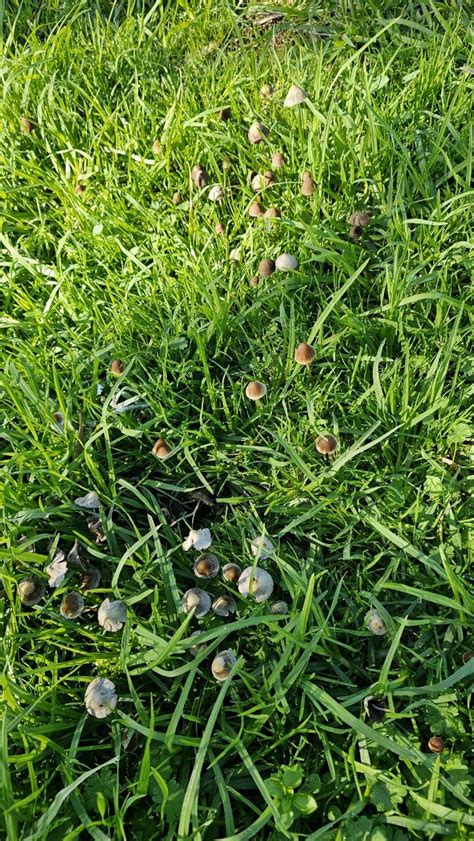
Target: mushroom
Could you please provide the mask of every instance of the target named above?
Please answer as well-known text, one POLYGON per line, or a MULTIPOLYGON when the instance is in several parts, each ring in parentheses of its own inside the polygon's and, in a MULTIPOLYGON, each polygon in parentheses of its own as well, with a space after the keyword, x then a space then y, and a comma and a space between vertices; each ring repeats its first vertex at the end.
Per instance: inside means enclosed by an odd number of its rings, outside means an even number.
POLYGON ((271 575, 266 571, 258 567, 251 566, 245 569, 239 578, 238 583, 239 592, 245 597, 252 595, 258 603, 268 600, 272 594, 274 585, 271 575))
POLYGON ((218 221, 215 225, 215 232, 219 235, 220 235, 224 234, 225 230, 224 227, 220 221, 218 221))
POLYGON ((274 207, 270 207, 265 211, 264 216, 264 218, 280 218, 281 216, 281 212, 278 208, 274 207))
POLYGON ((126 621, 127 615, 127 609, 125 603, 119 600, 110 601, 107 597, 98 608, 98 622, 107 632, 115 632, 120 630, 126 621))
POLYGON ((350 229, 349 233, 349 237, 354 240, 360 238, 363 232, 363 228, 359 226, 352 226, 350 229))
POLYGON ((85 606, 83 597, 78 592, 72 592, 67 594, 66 594, 62 600, 60 607, 60 612, 63 617, 67 619, 75 619, 79 617, 83 611, 85 606))
POLYGON ((278 151, 277 151, 272 154, 271 162, 274 169, 278 169, 283 167, 285 163, 284 157, 282 153, 278 151))
POLYGON ((249 210, 249 216, 252 218, 256 218, 261 217, 265 214, 264 213, 262 205, 258 202, 254 202, 250 205, 249 210))
POLYGON ((295 361, 300 365, 309 366, 313 362, 316 357, 316 352, 313 346, 306 343, 302 342, 295 348, 294 357, 295 361))
POLYGON ((268 134, 268 130, 261 122, 255 121, 250 127, 248 133, 248 138, 251 144, 257 144, 263 141, 263 140, 268 134))
POLYGON ((251 287, 256 287, 258 286, 260 281, 259 280, 258 276, 252 276, 249 282, 251 287))
POLYGON ((101 505, 98 495, 95 491, 90 491, 84 495, 74 500, 74 504, 80 508, 89 509, 99 509, 101 505))
POLYGON ((152 153, 155 155, 159 155, 161 151, 162 147, 162 145, 161 141, 157 138, 153 141, 152 148, 152 153))
POLYGON ((49 577, 48 580, 48 585, 53 588, 59 587, 64 580, 67 572, 68 566, 65 553, 61 550, 59 550, 50 564, 46 567, 46 571, 49 577))
POLYGON ((274 90, 273 86, 269 83, 264 83, 260 89, 260 93, 262 97, 268 98, 272 96, 274 92, 274 90))
POLYGON ((103 530, 103 526, 101 520, 97 518, 93 517, 87 520, 87 525, 90 532, 95 535, 95 543, 100 544, 106 541, 106 537, 103 530))
POLYGON ((166 459, 170 455, 172 451, 170 447, 167 443, 163 438, 159 438, 155 443, 152 449, 152 454, 158 458, 162 460, 166 459))
POLYGON ((84 572, 81 578, 80 589, 85 591, 95 589, 100 585, 101 575, 100 570, 93 566, 90 566, 84 570, 84 572))
POLYGON ((219 571, 220 567, 219 561, 216 555, 212 553, 206 553, 199 556, 194 563, 194 573, 197 578, 210 579, 216 577, 219 571))
POLYGON ((273 273, 275 269, 275 261, 268 258, 266 258, 261 260, 258 267, 258 271, 262 276, 267 277, 273 273))
POLYGON ((348 218, 348 222, 350 225, 362 228, 366 227, 369 223, 372 215, 368 212, 363 211, 359 211, 354 213, 348 218))
POLYGON ((233 652, 229 650, 224 650, 226 651, 219 652, 214 658, 211 665, 211 670, 214 678, 219 682, 224 682, 228 677, 232 668, 236 664, 237 660, 233 652))
POLYGON ((26 116, 22 116, 20 120, 21 128, 24 133, 33 133, 36 127, 34 122, 30 118, 26 116))
POLYGON ((462 660, 464 664, 468 663, 470 660, 474 658, 474 652, 464 652, 462 656, 462 660))
POLYGON ((253 190, 257 192, 262 190, 270 186, 275 183, 276 179, 275 174, 270 170, 263 173, 257 173, 253 178, 251 184, 253 190))
POLYGON ((382 721, 387 710, 384 703, 383 699, 371 695, 363 699, 364 709, 369 719, 375 723, 379 723, 382 721))
POLYGON ((259 559, 264 559, 268 558, 272 556, 274 552, 274 547, 272 543, 267 536, 263 535, 259 535, 251 541, 251 551, 253 556, 259 559))
POLYGON ((172 203, 175 207, 182 203, 182 197, 180 191, 175 191, 172 197, 172 203))
MULTIPOLYGON (((194 657, 195 656, 201 651, 206 648, 206 644, 204 643, 200 644, 191 645, 190 650, 194 657)), ((190 636, 193 637, 199 637, 203 634, 201 630, 197 630, 192 632, 190 636)))
POLYGON ((216 202, 220 202, 223 200, 224 194, 223 188, 220 184, 216 184, 210 189, 208 197, 210 201, 216 202))
POLYGON ((280 615, 284 615, 288 613, 289 608, 287 603, 284 600, 275 602, 271 605, 270 610, 272 614, 280 615))
POLYGON ((85 193, 86 189, 86 185, 80 182, 77 182, 74 188, 74 191, 76 195, 82 195, 85 193))
POLYGON ((190 613, 192 609, 195 609, 195 614, 196 618, 200 618, 209 612, 211 608, 211 598, 208 593, 199 588, 191 588, 186 591, 183 596, 182 601, 183 608, 185 613, 190 613))
POLYGON ((205 187, 208 183, 209 179, 208 175, 206 171, 203 167, 199 165, 195 165, 191 171, 191 178, 196 187, 201 188, 205 187))
POLYGON ((52 426, 53 429, 58 430, 62 432, 64 429, 65 423, 65 419, 63 413, 59 411, 53 413, 54 423, 52 426))
POLYGON ((298 268, 298 262, 296 258, 292 255, 285 253, 276 258, 275 265, 276 269, 284 272, 295 270, 298 268))
POLYGON ((229 258, 234 262, 239 262, 241 259, 241 251, 240 247, 235 247, 237 248, 232 249, 229 254, 229 258))
POLYGON ((234 563, 228 563, 223 567, 222 572, 223 578, 226 582, 231 583, 236 583, 242 572, 240 566, 234 563))
POLYGON ((115 685, 107 678, 101 678, 97 677, 88 684, 85 693, 85 704, 87 712, 91 715, 97 718, 105 718, 117 707, 117 695, 115 689, 115 685))
POLYGON ((111 373, 115 376, 120 376, 123 372, 125 367, 123 361, 120 359, 116 359, 112 361, 111 366, 111 373))
POLYGON ((18 591, 21 603, 26 606, 30 607, 38 603, 44 595, 45 589, 40 580, 33 576, 31 576, 19 582, 18 587, 18 591))
POLYGON ((444 741, 440 737, 436 736, 432 736, 428 742, 428 747, 430 751, 437 754, 442 753, 445 747, 444 741))
POLYGON ((72 566, 83 568, 83 562, 80 553, 80 545, 78 540, 76 539, 73 545, 69 551, 67 555, 67 563, 72 566))
POLYGON ((207 549, 211 545, 212 541, 210 530, 207 528, 202 529, 191 529, 187 537, 182 545, 183 550, 188 551, 191 547, 199 551, 207 549))
POLYGON ((381 616, 377 610, 372 609, 367 612, 365 616, 364 621, 368 630, 370 630, 374 635, 381 636, 387 634, 387 628, 381 616))
POLYGON ((338 446, 338 441, 333 435, 329 434, 324 436, 319 436, 316 441, 316 448, 319 453, 325 455, 329 456, 333 455, 336 451, 338 446))
POLYGON ((235 613, 237 609, 236 603, 233 597, 229 594, 223 594, 218 596, 212 604, 212 609, 216 615, 224 617, 228 617, 230 613, 235 613))
POLYGON ((267 391, 266 385, 261 382, 257 381, 251 381, 246 387, 245 391, 247 398, 253 401, 257 401, 263 398, 267 391))
POLYGON ((302 177, 301 190, 301 194, 308 197, 312 195, 314 190, 314 186, 312 177, 311 172, 305 171, 302 177))
POLYGON ((227 107, 222 108, 219 113, 219 118, 223 121, 227 121, 231 118, 232 114, 231 108, 229 106, 225 106, 227 107))
POLYGON ((289 89, 287 94, 283 103, 285 107, 293 107, 302 103, 307 99, 307 93, 301 88, 294 83, 289 89))

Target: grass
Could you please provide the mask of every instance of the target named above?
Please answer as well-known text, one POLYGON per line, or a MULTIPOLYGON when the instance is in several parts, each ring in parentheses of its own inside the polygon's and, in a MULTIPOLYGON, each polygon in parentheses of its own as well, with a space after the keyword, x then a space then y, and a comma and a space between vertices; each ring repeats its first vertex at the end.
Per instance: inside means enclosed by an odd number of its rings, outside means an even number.
MULTIPOLYGON (((1 342, 2 648, 2 834, 9 839, 299 839, 345 839, 472 838, 472 661, 462 662, 473 646, 472 539, 472 327, 472 158, 473 52, 469 3, 289 4, 271 25, 262 25, 262 7, 226 2, 112 3, 6 4, 1 20, 4 37, 0 146, 1 342), (238 616, 197 620, 181 611, 181 594, 194 584, 193 557, 180 548, 191 525, 210 528, 220 561, 251 565, 250 539, 265 532, 277 549, 263 564, 275 579, 275 597, 290 604, 285 617, 237 596, 238 616), (45 568, 57 545, 68 551, 77 538, 84 558, 102 570, 100 588, 87 592, 83 617, 69 622, 58 613, 62 596, 79 585, 75 569, 33 609, 21 607, 16 584, 33 572, 47 583, 45 568), (249 173, 266 170, 273 151, 283 150, 287 164, 263 200, 282 209, 282 219, 250 221, 249 173), (113 679, 119 698, 115 713, 101 721, 85 714, 84 688, 96 675, 113 679), (106 542, 97 545, 73 499, 93 489, 99 494, 106 542), (106 596, 125 600, 129 616, 123 632, 105 634, 97 623, 96 609, 106 596), (248 285, 262 257, 295 253, 300 270, 248 285), (189 179, 196 162, 225 188, 225 203, 217 209, 189 179), (209 670, 213 654, 227 647, 239 657, 229 680, 218 686, 209 670), (296 369, 292 353, 300 340, 314 343, 318 357, 310 372, 296 369), (349 240, 347 216, 367 207, 374 215, 361 240, 349 240), (372 693, 384 698, 388 711, 380 724, 367 719, 362 700, 372 693), (310 101, 294 111, 281 106, 292 81, 307 89, 310 101), (333 462, 316 452, 315 439, 327 431, 341 442, 333 462), (375 638, 364 627, 364 615, 376 607, 387 625, 388 635, 375 638), (267 397, 257 406, 245 399, 244 386, 253 378, 267 383, 267 397), (255 118, 270 127, 267 142, 250 147, 245 134, 255 118), (165 462, 150 455, 156 438, 164 437, 174 450, 165 462), (300 174, 311 169, 316 187, 311 199, 299 194, 300 174), (447 748, 438 756, 426 748, 431 734, 443 737, 447 748), (141 407, 117 412, 115 403, 136 397, 141 407), (198 628, 203 647, 192 657, 190 633, 198 628), (268 81, 276 88, 272 99, 262 100, 258 90, 268 81), (109 374, 115 357, 126 362, 121 378, 109 374), (35 121, 32 134, 19 129, 22 115, 35 121), (212 507, 195 498, 197 489, 213 496, 212 507), (65 415, 63 432, 53 423, 56 410, 65 415), (228 105, 233 117, 222 123, 218 111, 228 105), (223 237, 213 231, 219 217, 227 229, 223 237)), ((217 578, 204 588, 215 595, 224 588, 217 578)))

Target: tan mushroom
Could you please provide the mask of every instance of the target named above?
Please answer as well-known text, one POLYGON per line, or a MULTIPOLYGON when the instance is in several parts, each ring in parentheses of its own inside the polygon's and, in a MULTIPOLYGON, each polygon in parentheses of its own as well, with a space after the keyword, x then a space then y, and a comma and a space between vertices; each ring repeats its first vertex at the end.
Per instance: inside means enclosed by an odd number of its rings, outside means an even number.
POLYGON ((253 401, 257 401, 263 398, 266 394, 267 390, 266 386, 262 382, 256 381, 251 381, 246 387, 245 391, 247 398, 253 401))
POLYGON ((302 342, 295 348, 294 357, 296 362, 301 365, 307 366, 311 364, 314 360, 316 356, 316 352, 314 348, 310 345, 306 343, 302 342))
POLYGON ((152 449, 152 454, 156 457, 162 460, 166 459, 170 455, 172 451, 170 447, 167 443, 163 438, 159 438, 155 443, 152 449))
POLYGON ((268 130, 262 122, 255 121, 250 127, 248 133, 248 138, 251 144, 257 144, 263 141, 263 140, 268 134, 268 130))
POLYGON ((301 191, 302 195, 308 197, 312 195, 314 191, 314 185, 312 177, 311 172, 305 171, 302 176, 301 191))

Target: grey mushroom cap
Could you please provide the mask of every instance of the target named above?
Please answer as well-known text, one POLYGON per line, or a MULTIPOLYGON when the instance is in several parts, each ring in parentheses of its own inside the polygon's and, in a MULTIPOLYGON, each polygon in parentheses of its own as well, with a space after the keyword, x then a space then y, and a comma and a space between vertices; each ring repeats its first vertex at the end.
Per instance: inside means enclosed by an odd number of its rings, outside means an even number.
POLYGON ((212 609, 215 614, 219 616, 226 617, 230 614, 236 612, 237 608, 236 602, 233 597, 229 594, 220 594, 214 601, 212 605, 212 609))
POLYGON ((276 259, 275 264, 276 269, 282 271, 290 271, 298 269, 298 261, 292 254, 284 253, 276 259))
POLYGON ((288 605, 285 601, 281 600, 273 603, 270 608, 271 613, 278 615, 283 615, 287 614, 289 609, 288 605))
POLYGON ((105 718, 117 707, 117 695, 115 689, 115 685, 107 678, 96 678, 88 684, 85 693, 85 704, 87 712, 91 715, 97 718, 105 718))
POLYGON ((198 578, 209 579, 216 577, 220 568, 220 564, 216 555, 212 553, 204 553, 195 560, 194 567, 194 573, 198 578))
POLYGON ((119 600, 110 601, 107 597, 101 604, 98 611, 98 620, 100 625, 108 632, 115 632, 120 630, 126 621, 127 615, 127 609, 125 603, 119 600))
POLYGON ((78 592, 72 592, 65 595, 60 606, 60 612, 63 617, 67 619, 75 619, 79 617, 83 611, 85 606, 83 597, 78 592))
POLYGON ((293 107, 302 103, 307 99, 307 93, 301 88, 297 85, 293 84, 288 91, 284 101, 284 107, 293 107))
POLYGON ((33 576, 31 576, 19 582, 18 587, 19 596, 22 604, 29 607, 35 605, 44 597, 45 589, 41 581, 33 576))
POLYGON ((241 568, 238 564, 232 563, 228 563, 222 568, 222 572, 223 578, 226 582, 232 583, 236 583, 242 572, 241 568))
POLYGON ((195 607, 195 617, 200 618, 209 612, 211 608, 211 598, 208 593, 199 588, 191 588, 184 593, 182 602, 185 613, 189 613, 195 607))
POLYGON ((236 657, 231 650, 226 650, 218 653, 214 658, 211 665, 211 670, 214 677, 218 682, 222 682, 227 679, 233 666, 234 666, 237 661, 236 657))
POLYGON ((262 602, 267 600, 271 596, 274 586, 272 576, 265 570, 259 567, 248 567, 242 573, 238 582, 238 588, 240 593, 245 597, 252 595, 257 602, 262 602))
POLYGON ((224 194, 224 190, 220 184, 215 184, 210 190, 208 196, 209 200, 215 202, 219 202, 223 200, 224 194))
POLYGON ((98 509, 102 506, 101 505, 98 495, 95 491, 89 491, 85 495, 74 500, 74 504, 78 507, 91 510, 98 509))
POLYGON ((251 144, 255 144, 260 143, 268 134, 268 130, 261 122, 255 121, 250 127, 248 133, 248 138, 251 144))
POLYGON ((85 569, 82 575, 81 580, 80 589, 85 591, 95 589, 99 586, 101 578, 101 574, 100 570, 93 566, 90 566, 85 569))

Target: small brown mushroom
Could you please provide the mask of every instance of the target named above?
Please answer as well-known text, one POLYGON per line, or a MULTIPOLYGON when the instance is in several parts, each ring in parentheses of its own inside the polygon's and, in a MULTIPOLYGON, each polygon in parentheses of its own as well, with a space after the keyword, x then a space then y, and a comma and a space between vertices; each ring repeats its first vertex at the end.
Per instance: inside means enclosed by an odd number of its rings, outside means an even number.
POLYGON ((301 365, 307 366, 311 364, 314 360, 316 356, 316 352, 313 346, 303 342, 296 347, 294 354, 294 358, 297 363, 301 365))
POLYGON ((465 652, 462 656, 462 660, 464 664, 468 663, 470 660, 474 658, 474 652, 465 652))
POLYGON ((197 558, 194 564, 194 573, 198 578, 209 579, 214 578, 218 574, 220 566, 219 561, 216 555, 210 552, 206 552, 197 558))
POLYGON ((349 217, 348 222, 350 225, 362 228, 366 227, 370 223, 371 213, 363 211, 359 211, 354 213, 349 217))
POLYGON ((268 129, 261 122, 255 121, 250 127, 248 133, 248 139, 251 144, 257 144, 263 141, 263 140, 268 134, 268 129))
POLYGON ((301 88, 293 83, 290 88, 287 94, 283 103, 285 107, 294 107, 304 102, 307 98, 307 93, 301 88))
POLYGON ((74 191, 76 195, 82 195, 85 193, 86 189, 86 185, 80 182, 77 182, 74 188, 74 191))
POLYGON ((60 606, 60 612, 63 617, 67 619, 75 619, 80 616, 84 609, 84 599, 78 592, 72 592, 65 595, 60 606))
POLYGON ((260 89, 260 93, 262 97, 268 98, 272 96, 274 92, 274 90, 273 86, 269 83, 264 83, 260 89))
POLYGON ((240 566, 234 563, 228 563, 222 568, 222 572, 223 578, 226 582, 231 583, 236 583, 238 580, 242 572, 240 566))
POLYGON ((22 131, 25 133, 31 133, 35 131, 36 126, 34 122, 30 118, 26 116, 22 116, 20 122, 22 131))
POLYGON ((432 736, 428 742, 428 747, 431 752, 439 754, 442 753, 445 747, 444 741, 440 737, 432 736))
POLYGON ((335 453, 338 447, 338 443, 336 438, 330 434, 324 436, 318 436, 316 443, 316 448, 319 453, 325 455, 331 455, 335 453))
POLYGON ((176 206, 182 203, 182 198, 181 193, 178 191, 173 194, 172 199, 172 203, 175 207, 176 206))
POLYGON ((120 376, 123 372, 125 367, 123 361, 120 359, 116 359, 112 361, 111 366, 111 373, 115 376, 120 376))
POLYGON ((278 169, 284 167, 285 163, 284 157, 282 153, 278 151, 277 151, 272 154, 272 157, 271 162, 274 169, 278 169))
POLYGON ((363 228, 359 226, 352 226, 350 229, 349 233, 349 237, 354 240, 356 240, 360 238, 363 232, 363 228))
POLYGON ((155 443, 152 449, 153 455, 162 460, 166 459, 170 455, 172 451, 168 444, 163 438, 159 438, 155 443))
POLYGON ((32 576, 19 582, 18 587, 18 591, 21 603, 26 606, 30 607, 38 603, 44 595, 45 589, 40 580, 33 576, 32 576))
POLYGON ((155 139, 153 142, 152 147, 152 153, 155 155, 159 155, 161 151, 162 147, 162 143, 159 139, 155 139))
POLYGON ((246 395, 249 399, 253 401, 257 401, 263 398, 267 391, 266 385, 259 381, 251 381, 246 387, 245 391, 246 395))
POLYGON ((222 108, 219 113, 219 116, 222 121, 227 121, 231 118, 232 114, 231 108, 227 106, 227 107, 222 108))
POLYGON ((95 567, 91 566, 85 569, 81 578, 80 589, 86 591, 91 589, 95 589, 99 586, 101 578, 101 572, 95 567))
POLYGON ((270 276, 275 270, 275 261, 266 257, 265 259, 261 260, 258 267, 259 274, 265 277, 270 276))
POLYGON ((276 179, 275 175, 272 171, 268 170, 263 173, 256 174, 253 178, 251 184, 253 190, 257 192, 262 190, 270 186, 275 183, 276 179))
POLYGON ((196 187, 201 188, 205 187, 208 183, 209 177, 206 171, 202 166, 198 164, 193 167, 191 171, 191 178, 196 187))
POLYGON ((229 594, 222 594, 217 597, 214 601, 212 605, 212 609, 214 613, 218 616, 224 617, 228 617, 230 613, 235 613, 237 609, 237 606, 234 598, 229 594))
POLYGON ((264 217, 268 219, 273 218, 280 218, 281 216, 281 212, 278 208, 274 207, 270 207, 264 212, 264 217))
POLYGON ((249 282, 250 286, 254 287, 258 287, 260 282, 258 276, 252 276, 249 282))
POLYGON ((302 176, 301 191, 302 195, 309 197, 313 194, 314 190, 314 186, 312 176, 309 171, 305 171, 302 176))
POLYGON ((258 202, 254 202, 250 205, 249 210, 249 216, 252 218, 256 218, 261 217, 264 215, 264 211, 262 205, 258 202))
POLYGON ((224 227, 220 221, 217 221, 215 225, 215 232, 219 235, 220 235, 224 234, 225 230, 224 227))

